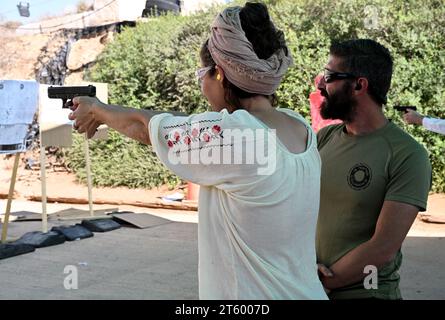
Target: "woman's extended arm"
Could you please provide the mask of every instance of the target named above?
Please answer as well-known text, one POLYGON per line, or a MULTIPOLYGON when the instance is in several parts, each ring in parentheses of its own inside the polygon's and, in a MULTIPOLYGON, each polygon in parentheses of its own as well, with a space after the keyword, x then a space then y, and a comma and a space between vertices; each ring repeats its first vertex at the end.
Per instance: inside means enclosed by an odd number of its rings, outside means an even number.
MULTIPOLYGON (((156 115, 165 112, 149 110, 144 110, 114 105, 108 105, 101 102, 96 98, 88 97, 74 97, 73 102, 72 112, 69 116, 69 119, 74 120, 74 128, 80 133, 86 132, 88 137, 91 138, 101 124, 105 124, 109 127, 133 139, 145 144, 151 144, 149 136, 148 125, 151 118, 156 115)), ((185 116, 185 113, 175 112, 168 112, 180 116, 185 116)))

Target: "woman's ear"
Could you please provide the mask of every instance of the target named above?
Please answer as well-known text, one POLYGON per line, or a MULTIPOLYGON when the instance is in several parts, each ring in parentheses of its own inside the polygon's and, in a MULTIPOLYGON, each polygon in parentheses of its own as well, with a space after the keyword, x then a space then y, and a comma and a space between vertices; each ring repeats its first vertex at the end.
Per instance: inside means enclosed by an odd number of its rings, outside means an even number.
POLYGON ((220 82, 222 84, 223 81, 225 76, 224 71, 222 68, 217 65, 215 66, 216 72, 216 80, 220 82))

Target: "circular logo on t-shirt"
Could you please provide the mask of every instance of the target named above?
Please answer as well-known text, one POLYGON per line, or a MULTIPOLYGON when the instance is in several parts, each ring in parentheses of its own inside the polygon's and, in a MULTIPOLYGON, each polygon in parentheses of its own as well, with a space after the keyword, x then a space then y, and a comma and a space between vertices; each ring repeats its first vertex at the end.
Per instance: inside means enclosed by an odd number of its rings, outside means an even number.
POLYGON ((372 177, 372 173, 370 167, 367 165, 363 163, 359 163, 354 166, 349 172, 348 177, 348 185, 355 190, 361 190, 366 189, 369 185, 372 177))

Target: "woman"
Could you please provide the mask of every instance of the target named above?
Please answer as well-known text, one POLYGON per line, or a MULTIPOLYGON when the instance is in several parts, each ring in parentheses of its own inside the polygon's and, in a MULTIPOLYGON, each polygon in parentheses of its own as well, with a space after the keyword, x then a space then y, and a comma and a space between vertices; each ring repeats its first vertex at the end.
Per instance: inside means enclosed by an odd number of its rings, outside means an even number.
POLYGON ((85 97, 74 98, 73 112, 70 116, 79 132, 86 132, 92 137, 98 125, 104 123, 130 137, 152 145, 161 161, 181 178, 201 185, 199 199, 199 294, 201 299, 327 299, 324 290, 318 278, 315 251, 315 232, 319 203, 320 177, 320 161, 314 133, 300 115, 290 110, 274 108, 275 92, 292 61, 282 33, 274 28, 265 5, 257 3, 246 3, 245 7, 230 7, 219 14, 213 23, 210 37, 200 52, 202 68, 198 70, 202 91, 213 111, 187 117, 151 111, 105 105, 93 98, 85 97))

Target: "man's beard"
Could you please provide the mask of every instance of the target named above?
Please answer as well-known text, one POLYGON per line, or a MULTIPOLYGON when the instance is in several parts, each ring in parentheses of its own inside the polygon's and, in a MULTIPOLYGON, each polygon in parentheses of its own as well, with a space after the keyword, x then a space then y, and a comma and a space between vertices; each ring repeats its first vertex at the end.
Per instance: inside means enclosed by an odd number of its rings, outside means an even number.
POLYGON ((326 90, 321 89, 321 94, 325 99, 321 106, 320 113, 323 119, 339 119, 347 123, 352 121, 354 117, 356 109, 357 102, 352 96, 352 86, 349 82, 345 82, 342 88, 337 92, 329 96, 326 90))

